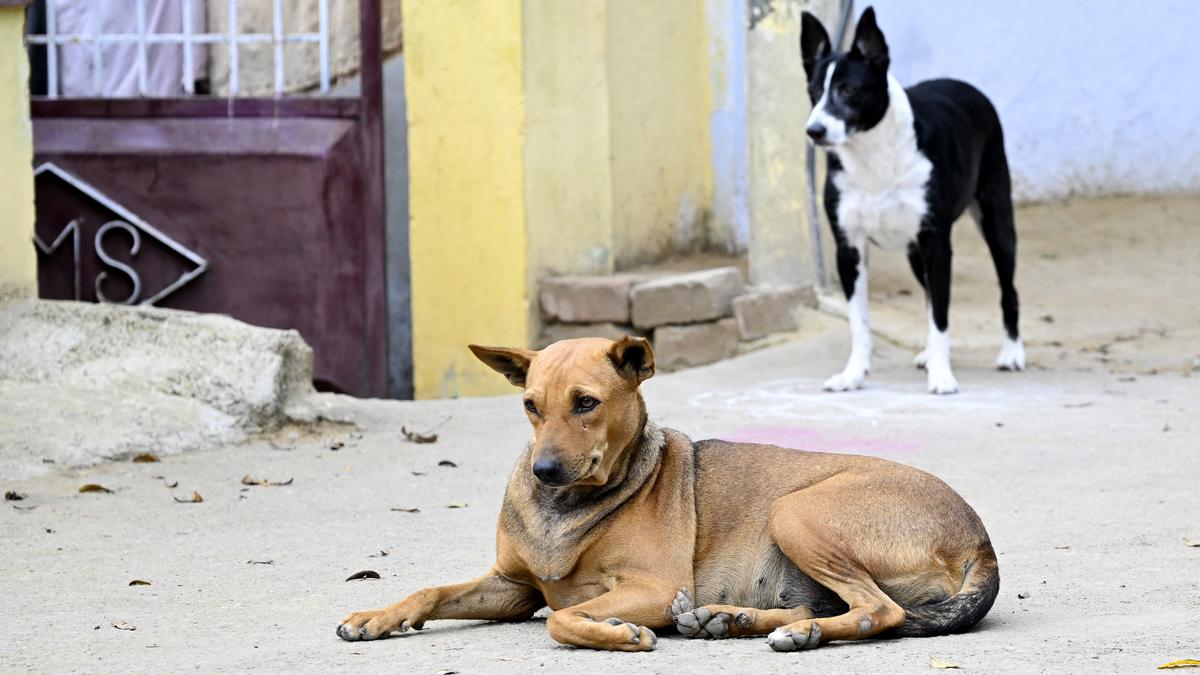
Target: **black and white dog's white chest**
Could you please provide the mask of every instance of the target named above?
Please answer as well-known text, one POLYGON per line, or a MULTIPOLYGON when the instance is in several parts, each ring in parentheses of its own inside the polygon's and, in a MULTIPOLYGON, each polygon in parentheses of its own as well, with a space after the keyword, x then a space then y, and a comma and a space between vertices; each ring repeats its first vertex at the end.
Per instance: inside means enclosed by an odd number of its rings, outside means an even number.
POLYGON ((903 88, 891 77, 889 87, 895 109, 873 129, 856 135, 832 153, 838 161, 830 167, 830 179, 837 192, 837 222, 847 239, 858 247, 870 242, 886 249, 904 248, 915 239, 929 208, 927 193, 933 165, 917 146, 911 107, 903 88))

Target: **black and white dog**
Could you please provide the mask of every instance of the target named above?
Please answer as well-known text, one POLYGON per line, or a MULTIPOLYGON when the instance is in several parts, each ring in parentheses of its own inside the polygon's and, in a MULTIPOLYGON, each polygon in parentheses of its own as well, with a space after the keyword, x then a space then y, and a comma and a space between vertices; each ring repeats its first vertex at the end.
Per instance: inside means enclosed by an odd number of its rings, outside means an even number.
POLYGON ((999 279, 1005 339, 996 364, 1002 370, 1023 370, 1026 358, 1018 329, 1018 296, 1013 284, 1016 248, 1010 181, 1000 122, 991 102, 969 83, 948 79, 926 81, 905 90, 889 72, 889 51, 872 8, 866 9, 858 23, 850 52, 834 54, 827 32, 815 16, 803 13, 801 50, 813 107, 806 132, 829 155, 824 205, 836 240, 838 272, 847 300, 853 348, 844 370, 828 379, 823 388, 832 391, 854 390, 862 385, 870 366, 871 336, 868 322, 867 243, 886 248, 906 248, 910 266, 926 293, 929 327, 926 346, 914 362, 927 371, 928 391, 939 394, 954 393, 959 388, 950 366, 948 327, 951 274, 951 225, 970 207, 988 245, 999 279))

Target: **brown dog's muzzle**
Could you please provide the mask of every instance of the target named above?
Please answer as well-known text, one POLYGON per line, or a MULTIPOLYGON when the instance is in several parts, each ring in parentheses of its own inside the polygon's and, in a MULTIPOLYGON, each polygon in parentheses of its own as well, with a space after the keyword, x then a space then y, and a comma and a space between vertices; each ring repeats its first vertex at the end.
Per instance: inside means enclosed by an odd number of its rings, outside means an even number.
POLYGON ((577 470, 574 470, 563 462, 561 454, 557 449, 551 447, 540 449, 535 451, 532 471, 537 479, 542 483, 549 486, 564 486, 574 482, 582 477, 577 470))
POLYGON ((560 486, 568 484, 572 480, 561 460, 554 453, 539 453, 539 457, 535 460, 532 470, 536 478, 544 484, 552 486, 560 486))

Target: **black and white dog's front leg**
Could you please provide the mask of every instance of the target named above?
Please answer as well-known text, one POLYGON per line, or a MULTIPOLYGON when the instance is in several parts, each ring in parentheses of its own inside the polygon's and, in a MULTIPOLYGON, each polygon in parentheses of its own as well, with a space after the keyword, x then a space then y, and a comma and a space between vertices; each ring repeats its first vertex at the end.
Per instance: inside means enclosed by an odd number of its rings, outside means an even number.
POLYGON ((917 246, 925 274, 929 327, 926 349, 918 356, 918 360, 923 360, 927 376, 927 391, 936 394, 951 394, 957 392, 958 386, 950 365, 950 344, 948 330, 948 316, 950 296, 952 250, 948 228, 922 228, 918 235, 917 246))
POLYGON ((847 311, 852 341, 851 352, 843 371, 827 379, 822 387, 828 391, 847 391, 861 388, 869 369, 872 344, 868 313, 868 281, 866 241, 850 242, 843 237, 837 237, 837 259, 839 275, 847 301, 847 311))

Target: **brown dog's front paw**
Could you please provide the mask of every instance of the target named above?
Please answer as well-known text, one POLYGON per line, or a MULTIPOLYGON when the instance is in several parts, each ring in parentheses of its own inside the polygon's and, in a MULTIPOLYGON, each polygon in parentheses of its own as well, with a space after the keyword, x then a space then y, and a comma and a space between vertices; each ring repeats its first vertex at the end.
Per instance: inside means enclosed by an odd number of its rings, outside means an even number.
POLYGON ((622 635, 618 636, 618 644, 622 643, 636 645, 635 651, 649 651, 654 649, 657 643, 657 636, 650 628, 633 624, 616 617, 612 617, 602 622, 628 632, 628 636, 622 635))
POLYGON ((394 631, 405 632, 412 628, 421 626, 405 618, 402 613, 389 609, 353 613, 338 625, 336 631, 338 636, 347 641, 372 640, 389 637, 394 631))

